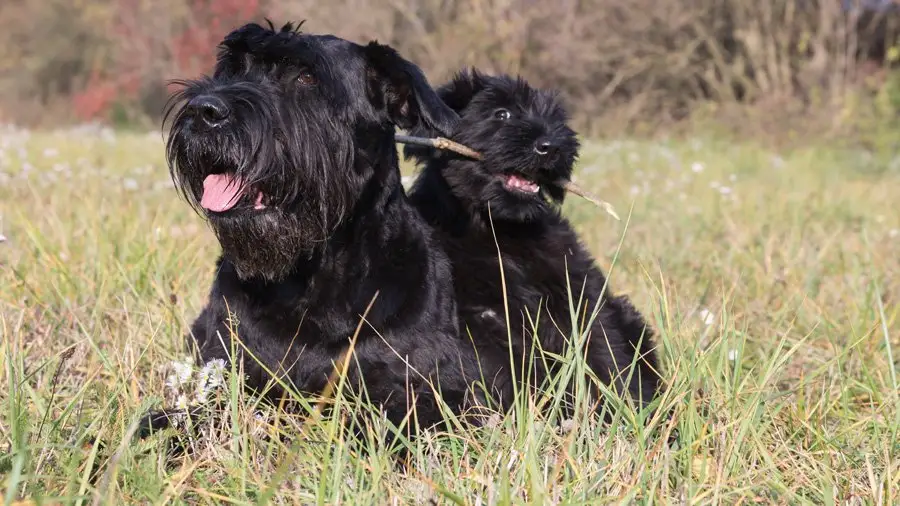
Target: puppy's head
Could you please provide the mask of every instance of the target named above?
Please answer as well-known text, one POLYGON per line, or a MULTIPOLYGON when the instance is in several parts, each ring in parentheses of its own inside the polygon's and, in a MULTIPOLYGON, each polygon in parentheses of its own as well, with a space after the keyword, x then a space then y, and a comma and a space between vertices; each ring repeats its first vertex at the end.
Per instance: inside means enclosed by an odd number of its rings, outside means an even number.
MULTIPOLYGON (((481 161, 470 160, 456 154, 440 153, 433 149, 410 146, 404 147, 404 154, 421 162, 449 156, 455 159, 443 169, 443 175, 456 197, 483 212, 490 210, 492 218, 519 221, 537 220, 552 207, 547 204, 562 202, 565 193, 560 184, 570 179, 579 148, 575 132, 568 125, 568 115, 556 93, 531 87, 524 79, 503 75, 487 75, 472 70, 459 72, 451 81, 438 88, 438 94, 445 103, 460 115, 460 122, 453 136, 454 140, 470 147, 482 154, 481 161)), ((409 131, 414 135, 434 135, 424 127, 409 131)))

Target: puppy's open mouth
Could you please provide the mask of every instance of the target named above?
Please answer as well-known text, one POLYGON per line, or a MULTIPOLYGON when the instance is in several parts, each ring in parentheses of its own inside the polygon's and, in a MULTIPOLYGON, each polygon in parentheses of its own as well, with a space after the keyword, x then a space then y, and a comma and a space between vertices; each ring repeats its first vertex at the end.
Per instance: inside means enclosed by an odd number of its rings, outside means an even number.
POLYGON ((540 187, 537 183, 527 179, 517 174, 507 174, 503 176, 504 187, 508 190, 521 192, 528 194, 536 194, 540 191, 540 187))
POLYGON ((203 191, 200 204, 206 211, 221 213, 233 209, 241 200, 243 196, 251 197, 254 210, 266 209, 265 196, 262 191, 252 188, 248 188, 240 177, 227 174, 209 174, 203 182, 203 191))

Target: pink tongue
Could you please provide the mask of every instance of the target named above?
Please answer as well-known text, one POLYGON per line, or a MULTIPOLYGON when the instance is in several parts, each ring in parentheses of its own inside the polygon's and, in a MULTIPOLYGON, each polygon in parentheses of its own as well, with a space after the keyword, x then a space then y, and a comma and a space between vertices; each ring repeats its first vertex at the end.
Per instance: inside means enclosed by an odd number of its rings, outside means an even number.
POLYGON ((224 212, 234 207, 239 199, 242 189, 242 181, 238 178, 228 175, 222 174, 213 174, 206 177, 203 184, 203 193, 200 204, 204 208, 210 211, 217 212, 224 212))

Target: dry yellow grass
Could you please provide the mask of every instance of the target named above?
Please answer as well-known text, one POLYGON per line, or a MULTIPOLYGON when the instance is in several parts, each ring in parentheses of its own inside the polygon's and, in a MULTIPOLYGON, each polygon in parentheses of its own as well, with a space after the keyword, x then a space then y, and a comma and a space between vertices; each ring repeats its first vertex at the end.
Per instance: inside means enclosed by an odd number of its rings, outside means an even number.
POLYGON ((734 145, 706 138, 666 142, 586 142, 577 173, 580 183, 614 205, 624 221, 618 222, 588 203, 570 198, 565 209, 610 277, 613 289, 629 293, 658 329, 669 390, 662 404, 674 410, 673 421, 654 420, 648 430, 637 425, 628 409, 608 428, 582 418, 564 432, 524 411, 487 431, 425 436, 411 446, 414 470, 396 470, 387 451, 374 442, 349 442, 332 419, 322 418, 294 443, 263 437, 280 432, 296 434, 304 422, 253 411, 255 404, 229 381, 221 391, 230 401, 222 432, 196 443, 195 453, 166 464, 162 437, 131 445, 126 436, 141 412, 173 395, 165 384, 171 361, 182 358, 182 334, 205 300, 217 246, 211 233, 173 191, 163 162, 161 136, 86 129, 36 133, 5 129, 0 131, 0 252, 0 464, 6 502, 43 498, 46 503, 345 503, 534 504, 662 503, 895 504, 900 500, 900 398, 898 391, 900 268, 900 158, 817 146, 777 154, 749 144, 734 145), (677 444, 667 445, 664 436, 677 429, 677 444))

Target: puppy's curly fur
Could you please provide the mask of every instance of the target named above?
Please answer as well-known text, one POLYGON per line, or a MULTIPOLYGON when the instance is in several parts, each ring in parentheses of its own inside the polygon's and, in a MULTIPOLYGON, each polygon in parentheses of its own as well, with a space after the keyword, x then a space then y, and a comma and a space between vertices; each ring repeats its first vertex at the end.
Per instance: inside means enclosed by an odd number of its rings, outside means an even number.
MULTIPOLYGON (((569 127, 567 113, 554 92, 532 88, 524 79, 503 75, 486 75, 473 69, 461 71, 449 82, 437 89, 439 97, 462 117, 452 139, 482 153, 481 161, 410 144, 403 152, 423 167, 410 192, 410 199, 427 221, 439 231, 441 242, 451 258, 462 333, 470 333, 481 353, 507 354, 508 338, 497 248, 502 257, 513 336, 514 360, 537 386, 557 368, 545 357, 530 361, 534 335, 545 352, 561 355, 576 342, 569 300, 581 301, 576 317, 579 326, 588 319, 599 301, 599 312, 591 325, 586 349, 578 351, 601 381, 621 392, 628 392, 639 405, 645 405, 657 395, 662 385, 652 341, 653 332, 626 296, 611 295, 606 279, 556 205, 566 196, 559 183, 570 178, 579 148, 575 132, 569 127)), ((409 131, 412 135, 432 136, 438 133, 423 124, 409 131)), ((511 394, 508 384, 504 396, 511 394)))

